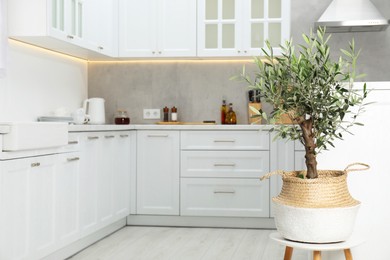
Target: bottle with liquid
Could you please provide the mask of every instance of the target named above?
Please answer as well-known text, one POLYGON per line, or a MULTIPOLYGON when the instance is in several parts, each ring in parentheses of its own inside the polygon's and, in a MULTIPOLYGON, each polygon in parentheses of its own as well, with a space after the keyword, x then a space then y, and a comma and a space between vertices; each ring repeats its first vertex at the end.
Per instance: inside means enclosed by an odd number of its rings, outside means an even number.
POLYGON ((226 100, 224 100, 222 101, 221 112, 221 124, 225 124, 227 111, 226 100))
POLYGON ((228 111, 226 115, 225 122, 227 124, 237 124, 236 114, 233 109, 233 104, 231 103, 229 103, 229 107, 228 111))
POLYGON ((174 105, 171 109, 171 121, 173 122, 177 122, 177 109, 174 105))
POLYGON ((169 108, 165 106, 163 109, 163 120, 164 122, 168 122, 169 120, 169 108))

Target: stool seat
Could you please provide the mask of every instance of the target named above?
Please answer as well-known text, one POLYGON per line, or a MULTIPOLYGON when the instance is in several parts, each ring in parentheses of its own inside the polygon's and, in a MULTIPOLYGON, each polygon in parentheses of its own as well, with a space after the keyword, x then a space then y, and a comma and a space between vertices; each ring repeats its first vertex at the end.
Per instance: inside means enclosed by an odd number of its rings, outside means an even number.
POLYGON ((293 252, 293 248, 301 249, 306 250, 313 250, 313 259, 317 260, 321 260, 321 251, 329 251, 344 250, 344 255, 345 253, 346 260, 352 260, 352 255, 349 248, 355 247, 361 244, 365 241, 364 237, 359 235, 353 235, 346 241, 334 243, 309 243, 299 242, 288 240, 282 237, 278 232, 274 232, 269 235, 270 239, 275 241, 282 245, 286 245, 284 260, 290 260, 293 252))

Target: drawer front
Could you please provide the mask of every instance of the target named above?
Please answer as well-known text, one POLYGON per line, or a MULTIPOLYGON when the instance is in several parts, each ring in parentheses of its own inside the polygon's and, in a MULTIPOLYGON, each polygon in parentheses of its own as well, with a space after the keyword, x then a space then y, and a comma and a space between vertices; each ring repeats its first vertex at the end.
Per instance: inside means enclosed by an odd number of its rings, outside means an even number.
POLYGON ((269 131, 181 131, 181 149, 184 150, 269 150, 269 131))
POLYGON ((269 151, 181 151, 181 177, 215 177, 217 178, 224 177, 253 178, 257 178, 269 172, 269 151))
POLYGON ((265 181, 261 182, 257 179, 211 179, 181 178, 181 216, 212 216, 245 217, 269 217, 269 182, 265 181))

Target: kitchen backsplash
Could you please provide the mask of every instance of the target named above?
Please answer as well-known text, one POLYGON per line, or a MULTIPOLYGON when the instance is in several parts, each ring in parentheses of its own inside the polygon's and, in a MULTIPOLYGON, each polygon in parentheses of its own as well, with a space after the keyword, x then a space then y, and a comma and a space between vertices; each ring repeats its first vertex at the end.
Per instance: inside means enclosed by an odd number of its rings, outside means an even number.
POLYGON ((229 80, 232 76, 240 74, 244 65, 250 70, 254 70, 254 65, 249 61, 169 61, 165 62, 96 63, 89 63, 89 97, 103 97, 106 101, 106 114, 108 122, 113 122, 114 113, 118 109, 126 109, 129 113, 132 123, 153 123, 157 120, 143 120, 143 108, 162 108, 166 106, 170 108, 174 106, 178 107, 178 121, 192 121, 214 120, 220 124, 220 108, 224 97, 232 103, 237 115, 238 124, 248 124, 247 90, 247 83, 229 80))

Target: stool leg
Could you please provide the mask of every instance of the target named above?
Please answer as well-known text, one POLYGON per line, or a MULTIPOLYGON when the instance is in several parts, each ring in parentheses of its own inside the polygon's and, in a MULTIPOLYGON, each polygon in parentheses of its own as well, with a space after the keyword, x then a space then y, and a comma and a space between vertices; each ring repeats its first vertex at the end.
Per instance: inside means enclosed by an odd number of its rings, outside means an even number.
POLYGON ((313 254, 313 260, 321 260, 321 252, 319 251, 314 251, 313 254))
POLYGON ((348 249, 344 249, 345 259, 348 260, 353 260, 352 255, 352 254, 349 248, 348 249))
POLYGON ((293 248, 288 246, 286 246, 285 251, 284 260, 291 260, 292 255, 293 251, 293 248))

